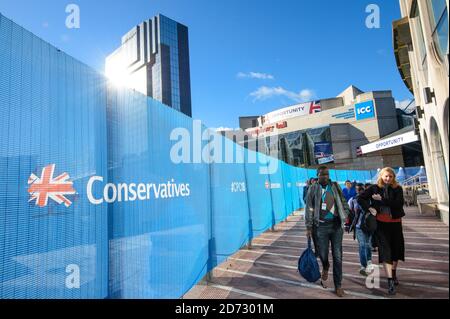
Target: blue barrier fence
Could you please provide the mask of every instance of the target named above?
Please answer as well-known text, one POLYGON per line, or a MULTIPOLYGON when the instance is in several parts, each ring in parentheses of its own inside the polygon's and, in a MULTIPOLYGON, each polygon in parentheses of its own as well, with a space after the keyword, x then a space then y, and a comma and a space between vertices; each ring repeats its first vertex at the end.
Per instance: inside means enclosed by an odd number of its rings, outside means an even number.
MULTIPOLYGON (((255 237, 283 220, 294 211, 303 207, 303 186, 307 178, 316 176, 315 170, 295 168, 270 157, 245 149, 220 135, 212 134, 212 138, 201 140, 203 134, 209 135, 207 128, 174 110, 131 90, 109 87, 107 81, 99 74, 0 15, 0 112, 3 117, 0 127, 0 298, 179 298, 211 270, 255 237), (214 161, 217 149, 233 154, 233 163, 225 164, 214 161), (188 140, 188 149, 175 147, 182 140, 188 140), (263 172, 269 169, 275 163, 278 168, 274 173, 263 172)), ((364 182, 373 179, 375 173, 367 171, 331 171, 331 178, 341 183, 348 179, 364 182)))

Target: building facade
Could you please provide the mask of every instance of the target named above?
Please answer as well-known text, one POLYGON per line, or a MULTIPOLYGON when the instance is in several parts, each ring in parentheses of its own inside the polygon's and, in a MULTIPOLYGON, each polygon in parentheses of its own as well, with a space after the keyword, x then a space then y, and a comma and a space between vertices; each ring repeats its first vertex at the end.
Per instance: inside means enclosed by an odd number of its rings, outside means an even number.
POLYGON ((327 164, 330 168, 341 169, 371 170, 387 166, 398 167, 423 165, 420 142, 415 127, 415 116, 411 114, 406 114, 397 109, 394 100, 390 91, 384 91, 364 92, 354 86, 350 86, 336 97, 301 104, 281 109, 259 117, 240 117, 241 133, 227 131, 225 135, 235 134, 240 142, 250 149, 258 150, 277 157, 292 165, 299 167, 316 167, 322 164, 327 164), (404 134, 411 138, 405 139, 404 134))
POLYGON ((165 104, 191 117, 192 116, 188 33, 189 28, 160 14, 144 22, 135 27, 122 37, 122 42, 119 48, 106 58, 105 75, 118 84, 124 85, 165 104))
POLYGON ((448 192, 449 160, 449 83, 448 18, 448 0, 400 0, 401 13, 403 18, 393 22, 394 46, 398 68, 405 84, 415 97, 417 108, 420 135, 422 141, 425 164, 428 174, 430 196, 435 200, 441 213, 443 219, 448 225, 448 208, 449 196, 448 192))

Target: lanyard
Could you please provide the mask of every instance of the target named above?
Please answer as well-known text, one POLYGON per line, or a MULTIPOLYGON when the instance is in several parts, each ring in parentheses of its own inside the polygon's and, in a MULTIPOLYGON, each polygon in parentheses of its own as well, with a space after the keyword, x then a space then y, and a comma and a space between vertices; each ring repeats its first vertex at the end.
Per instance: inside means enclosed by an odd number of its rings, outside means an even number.
POLYGON ((331 192, 331 190, 332 192, 331 187, 329 183, 326 188, 324 193, 322 195, 322 202, 325 203, 327 192, 331 192))
POLYGON ((327 212, 326 216, 323 218, 326 220, 330 220, 334 218, 334 214, 329 210, 328 210, 326 206, 327 206, 326 201, 326 196, 328 192, 332 193, 332 189, 330 184, 328 184, 323 194, 322 195, 322 207, 321 209, 327 212))

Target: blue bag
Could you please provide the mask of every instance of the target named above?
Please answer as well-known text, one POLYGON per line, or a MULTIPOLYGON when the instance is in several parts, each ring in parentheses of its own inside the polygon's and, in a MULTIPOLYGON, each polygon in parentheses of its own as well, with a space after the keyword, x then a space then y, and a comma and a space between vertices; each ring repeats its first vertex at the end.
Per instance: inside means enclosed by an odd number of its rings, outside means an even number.
POLYGON ((315 282, 321 278, 319 267, 315 254, 312 249, 311 238, 308 238, 308 247, 303 253, 299 259, 298 264, 298 270, 301 275, 309 282, 315 282))

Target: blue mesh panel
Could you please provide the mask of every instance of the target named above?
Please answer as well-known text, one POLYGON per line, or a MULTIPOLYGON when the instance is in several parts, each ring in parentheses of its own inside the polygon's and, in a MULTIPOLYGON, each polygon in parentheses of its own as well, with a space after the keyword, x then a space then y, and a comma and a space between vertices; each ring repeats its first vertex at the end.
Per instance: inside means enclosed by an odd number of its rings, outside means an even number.
POLYGON ((317 170, 313 169, 307 169, 306 172, 307 170, 307 174, 308 178, 317 178, 317 170))
POLYGON ((293 167, 287 166, 289 167, 288 171, 290 175, 291 189, 293 209, 293 211, 296 210, 300 209, 302 206, 300 189, 302 188, 297 185, 297 179, 298 181, 297 174, 297 169, 293 167))
POLYGON ((304 186, 306 186, 306 182, 309 178, 308 177, 308 173, 306 169, 296 168, 295 169, 297 173, 297 177, 296 186, 297 186, 299 190, 299 194, 301 202, 301 208, 304 208, 305 204, 303 201, 304 193, 303 195, 304 190, 304 186))
MULTIPOLYGON (((245 168, 246 172, 247 188, 251 219, 248 221, 252 230, 250 237, 256 237, 268 229, 275 223, 273 213, 271 191, 266 185, 268 182, 268 175, 259 173, 262 166, 258 161, 258 157, 257 153, 250 150, 246 150, 246 157, 245 168), (247 160, 250 158, 255 159, 256 157, 257 162, 247 160)), ((264 157, 266 156, 260 153, 259 157, 264 157)))
POLYGON ((113 184, 124 183, 141 183, 145 185, 152 184, 149 194, 143 191, 141 200, 116 202, 110 205, 111 241, 110 247, 111 269, 111 298, 177 298, 184 293, 206 273, 208 257, 209 223, 209 169, 207 164, 174 164, 170 157, 172 144, 169 139, 173 128, 183 128, 193 137, 193 121, 176 111, 137 93, 127 90, 119 90, 117 95, 111 94, 108 110, 109 121, 108 132, 110 140, 109 156, 110 162, 109 182, 113 184), (190 196, 182 196, 189 191, 180 189, 181 185, 188 185, 190 196), (169 184, 178 188, 178 196, 175 189, 170 190, 169 184))
POLYGON ((268 168, 274 166, 273 161, 277 161, 277 167, 276 172, 269 172, 268 176, 268 180, 271 186, 271 191, 273 210, 275 223, 277 224, 285 219, 286 213, 286 204, 283 185, 282 166, 281 162, 273 158, 267 158, 268 168))
POLYGON ((216 134, 214 138, 218 138, 223 146, 223 151, 229 154, 234 154, 238 162, 242 162, 242 164, 234 163, 211 163, 211 185, 212 207, 212 245, 213 249, 212 254, 212 267, 216 266, 225 260, 225 258, 233 254, 243 246, 249 240, 249 206, 246 189, 246 175, 244 167, 244 150, 228 139, 216 134))
POLYGON ((371 183, 372 181, 372 179, 370 171, 363 171, 363 176, 362 183, 371 183))
POLYGON ((372 183, 376 183, 378 175, 378 171, 376 170, 370 170, 370 173, 372 177, 372 183))
POLYGON ((336 170, 335 173, 336 177, 335 181, 339 183, 344 183, 347 178, 347 176, 346 171, 336 170))
POLYGON ((355 171, 355 179, 357 182, 358 183, 365 183, 365 176, 364 171, 355 171))
POLYGON ((359 175, 357 171, 353 171, 349 170, 351 171, 347 171, 348 180, 350 180, 352 182, 356 181, 357 183, 359 180, 359 175))
POLYGON ((106 86, 102 77, 89 68, 61 52, 0 15, 0 110, 2 117, 0 128, 0 298, 103 298, 107 296, 108 274, 107 205, 89 205, 86 194, 86 183, 91 174, 107 176, 106 163, 106 86), (32 173, 39 177, 46 166, 54 164, 53 179, 67 171, 77 194, 66 196, 73 203, 67 208, 50 198, 45 208, 36 206, 36 200, 30 201, 28 180, 32 173), (67 288, 67 271, 72 265, 76 265, 80 271, 80 289, 67 288))
POLYGON ((284 162, 281 162, 280 168, 282 176, 283 183, 282 185, 285 205, 285 212, 284 216, 285 218, 295 210, 294 208, 292 194, 292 183, 290 175, 290 169, 289 165, 284 162))

